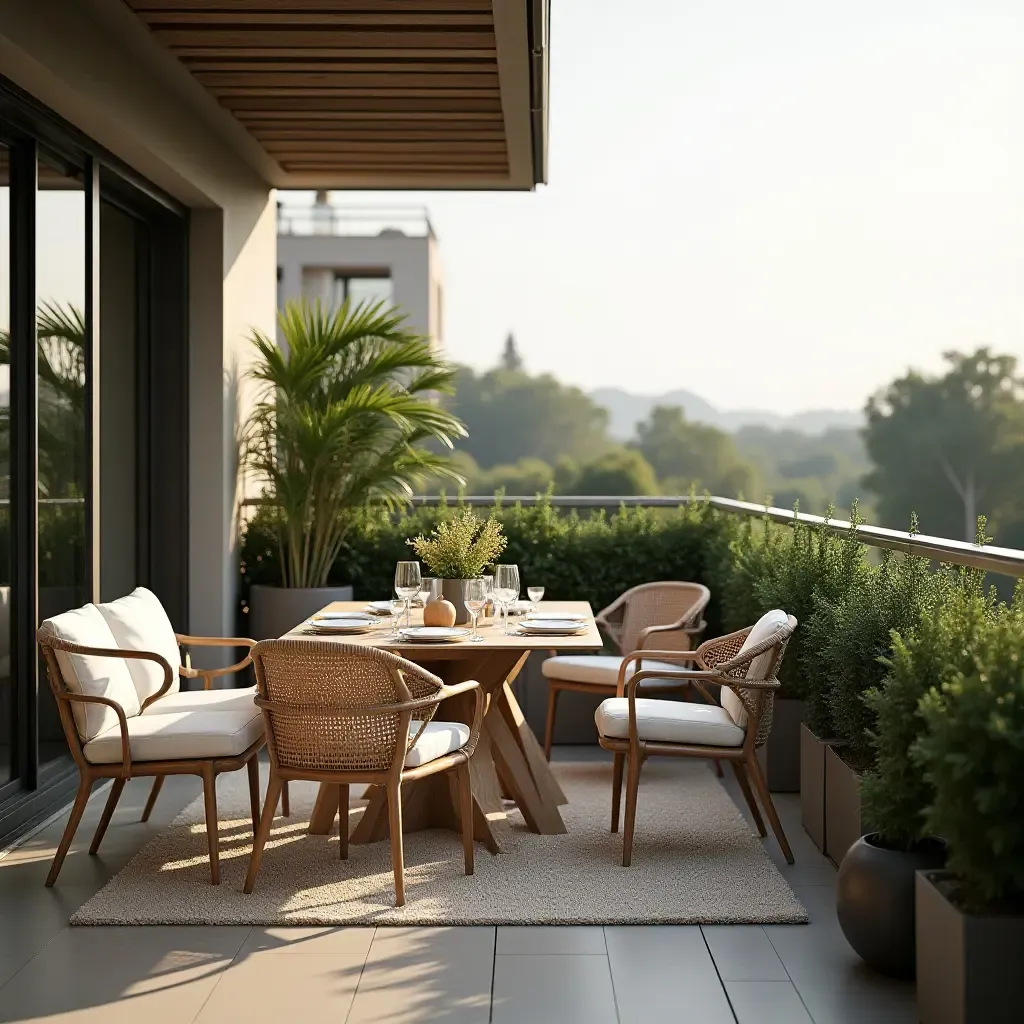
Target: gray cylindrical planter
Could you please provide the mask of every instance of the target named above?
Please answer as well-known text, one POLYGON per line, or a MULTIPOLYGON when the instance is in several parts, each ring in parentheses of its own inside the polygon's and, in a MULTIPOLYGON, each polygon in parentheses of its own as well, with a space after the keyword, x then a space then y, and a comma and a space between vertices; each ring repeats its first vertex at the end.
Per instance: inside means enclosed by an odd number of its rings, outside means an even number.
POLYGON ((464 602, 464 580, 460 579, 440 579, 442 597, 454 606, 456 614, 455 623, 461 625, 470 622, 471 616, 464 602))
POLYGON ((249 600, 249 634, 251 638, 258 640, 279 638, 328 604, 335 601, 351 601, 353 597, 353 587, 289 588, 255 585, 251 589, 249 600))
POLYGON ((800 758, 801 746, 800 729, 806 706, 803 700, 783 698, 775 700, 771 732, 765 744, 757 751, 758 761, 770 791, 780 793, 796 793, 800 791, 801 775, 800 758))
POLYGON ((922 1024, 1019 1024, 1024 1006, 1024 972, 1017 969, 1024 961, 1024 915, 1016 913, 968 914, 952 903, 944 889, 951 879, 944 873, 919 872, 916 877, 915 900, 917 999, 918 1018, 922 1024))

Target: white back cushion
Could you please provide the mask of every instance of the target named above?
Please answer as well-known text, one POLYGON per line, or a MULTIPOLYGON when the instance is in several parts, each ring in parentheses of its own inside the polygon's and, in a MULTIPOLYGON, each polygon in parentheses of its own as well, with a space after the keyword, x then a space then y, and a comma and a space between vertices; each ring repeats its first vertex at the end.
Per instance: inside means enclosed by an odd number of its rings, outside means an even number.
MULTIPOLYGON (((784 611, 776 609, 765 613, 754 626, 739 651, 738 656, 782 631, 788 625, 788 614, 784 611)), ((738 726, 746 728, 747 714, 743 704, 738 695, 731 688, 723 687, 721 693, 721 703, 738 726)), ((745 676, 755 680, 764 679, 775 653, 773 648, 752 659, 745 676)))
MULTIPOLYGON (((128 596, 97 606, 112 632, 118 646, 123 649, 142 650, 158 654, 165 658, 171 666, 173 675, 169 693, 177 692, 179 685, 178 669, 180 665, 180 652, 171 623, 159 599, 148 589, 139 587, 128 596)), ((160 690, 164 680, 164 669, 155 661, 132 659, 127 664, 140 704, 160 690)))
MULTIPOLYGON (((119 658, 76 655, 57 650, 55 654, 65 684, 69 692, 112 699, 120 704, 127 717, 140 714, 140 703, 126 662, 119 658)), ((46 620, 41 625, 41 630, 68 642, 91 647, 115 649, 119 646, 107 622, 94 605, 87 605, 46 620)), ((118 727, 117 715, 112 708, 101 704, 72 702, 71 706, 78 732, 83 741, 87 742, 108 729, 118 727)))

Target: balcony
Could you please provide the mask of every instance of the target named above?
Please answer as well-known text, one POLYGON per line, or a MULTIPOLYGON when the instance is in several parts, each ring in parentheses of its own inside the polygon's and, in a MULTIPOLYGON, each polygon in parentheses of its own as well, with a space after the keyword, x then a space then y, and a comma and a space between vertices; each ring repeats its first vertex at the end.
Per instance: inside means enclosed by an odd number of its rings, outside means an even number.
MULTIPOLYGON (((300 927, 168 925, 143 928, 67 928, 68 916, 121 871, 146 844, 167 832, 176 815, 201 796, 198 781, 176 777, 168 782, 150 822, 138 821, 147 795, 146 779, 128 782, 100 857, 86 855, 87 838, 102 809, 102 793, 93 798, 58 885, 50 891, 41 884, 63 826, 62 814, 0 860, 3 951, 0 997, 10 1019, 55 1019, 74 1010, 84 1020, 106 1020, 123 1005, 158 1021, 219 1021, 238 1013, 277 1020, 298 1006, 343 1020, 630 1021, 677 1014, 681 999, 702 1022, 914 1022, 917 1018, 914 983, 889 979, 868 970, 845 941, 836 916, 836 858, 824 856, 807 830, 799 793, 775 792, 774 799, 795 858, 790 866, 771 837, 760 842, 773 868, 808 912, 808 924, 678 923, 565 925, 532 917, 526 927, 505 925, 300 927)), ((521 550, 527 523, 546 516, 594 536, 614 529, 637 538, 615 571, 633 561, 639 574, 652 547, 642 538, 669 528, 711 544, 713 529, 771 531, 809 530, 911 558, 934 559, 1007 578, 1024 573, 1024 553, 839 522, 724 499, 681 497, 620 499, 614 497, 514 499, 505 504, 506 531, 527 576, 538 569, 521 550)), ((421 498, 415 508, 353 540, 354 560, 346 563, 359 599, 378 594, 378 569, 393 564, 396 538, 435 515, 439 499, 421 498), (371 567, 360 577, 356 565, 371 567)), ((575 765, 610 776, 610 756, 591 744, 562 743, 553 750, 556 772, 575 765)), ((514 684, 525 712, 538 731, 541 679, 527 667, 514 684)), ((258 506, 250 522, 245 571, 250 583, 270 571, 262 560, 258 506)), ((751 831, 755 824, 736 780, 728 772, 720 784, 751 831)), ((572 569, 553 548, 542 554, 555 590, 572 569)), ((682 793, 693 784, 693 775, 670 763, 661 779, 682 793)), ((678 556, 697 561, 713 569, 711 548, 678 556)), ((248 855, 242 836, 237 850, 229 840, 224 861, 248 855)), ((636 857, 652 856, 650 830, 641 836, 636 857)), ((622 900, 629 900, 630 868, 619 868, 622 900)), ((619 590, 634 581, 599 574, 592 575, 619 590)), ((492 497, 464 498, 471 507, 493 506, 492 497)), ((485 884, 487 863, 466 883, 485 884)), ((720 628, 721 607, 707 616, 720 628)), ((206 899, 205 889, 185 898, 206 899)), ((417 905, 414 882, 409 907, 417 905)))

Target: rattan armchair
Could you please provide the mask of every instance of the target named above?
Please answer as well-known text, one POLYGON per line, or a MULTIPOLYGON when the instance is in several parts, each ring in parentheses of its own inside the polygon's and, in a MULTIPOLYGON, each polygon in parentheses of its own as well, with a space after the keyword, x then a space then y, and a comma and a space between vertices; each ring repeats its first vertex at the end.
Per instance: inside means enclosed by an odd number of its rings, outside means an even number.
POLYGON ((339 857, 347 859, 349 851, 349 785, 370 784, 384 786, 388 800, 390 840, 397 907, 405 903, 401 784, 443 771, 456 773, 466 875, 474 873, 473 800, 469 762, 480 735, 484 706, 482 689, 474 680, 450 686, 422 667, 384 650, 329 641, 284 639, 259 642, 252 650, 258 689, 257 703, 263 711, 270 761, 270 780, 244 886, 245 893, 252 893, 272 824, 272 816, 281 788, 292 778, 339 786, 339 857), (475 694, 473 724, 434 722, 434 716, 441 701, 466 691, 475 694))
MULTIPOLYGON (((555 655, 545 660, 542 670, 549 683, 549 691, 544 746, 545 755, 549 760, 553 741, 558 697, 563 689, 604 696, 609 694, 618 681, 624 658, 649 646, 657 646, 662 649, 689 651, 707 626, 702 617, 710 598, 710 591, 703 585, 690 582, 663 581, 639 585, 625 592, 595 617, 597 625, 619 651, 619 655, 555 655)), ((653 682, 645 692, 657 692, 657 684, 653 682)))
POLYGON ((756 750, 766 741, 771 730, 775 693, 779 686, 777 675, 787 644, 797 624, 795 618, 779 611, 768 612, 756 625, 701 644, 696 651, 661 650, 639 651, 624 658, 617 686, 617 697, 603 702, 596 714, 600 746, 614 753, 611 831, 617 833, 624 766, 628 766, 623 852, 623 866, 630 865, 640 776, 644 761, 651 756, 694 757, 730 762, 759 834, 764 837, 767 832, 751 786, 759 798, 787 862, 793 864, 793 856, 756 757, 756 750), (646 679, 656 679, 659 687, 696 688, 706 704, 638 698, 638 691, 646 679), (631 662, 652 657, 677 667, 631 671, 631 662), (714 700, 707 684, 721 686, 721 706, 714 700))
POLYGON ((41 627, 36 635, 71 754, 81 776, 74 804, 45 883, 48 887, 54 885, 81 820, 95 781, 102 779, 114 780, 88 853, 96 855, 126 783, 133 777, 156 777, 156 792, 165 775, 194 774, 203 778, 212 884, 219 884, 218 824, 215 787, 217 774, 248 768, 253 830, 257 830, 259 810, 258 754, 265 742, 260 718, 244 711, 224 712, 218 717, 224 729, 211 728, 208 716, 203 728, 190 735, 189 724, 197 713, 187 711, 168 715, 142 714, 170 691, 174 676, 170 663, 159 653, 113 647, 97 647, 70 642, 41 627), (155 663, 163 673, 162 687, 127 713, 122 702, 111 697, 71 691, 66 681, 57 653, 68 657, 117 660, 129 664, 142 661, 155 663), (116 718, 117 735, 110 728, 94 736, 83 734, 72 710, 77 706, 81 710, 109 708, 116 718), (137 746, 151 749, 157 744, 168 756, 142 758, 132 752, 137 746), (194 754, 198 744, 207 750, 201 757, 194 754), (182 751, 190 747, 191 752, 176 756, 175 745, 182 751), (164 729, 164 736, 154 735, 164 729))

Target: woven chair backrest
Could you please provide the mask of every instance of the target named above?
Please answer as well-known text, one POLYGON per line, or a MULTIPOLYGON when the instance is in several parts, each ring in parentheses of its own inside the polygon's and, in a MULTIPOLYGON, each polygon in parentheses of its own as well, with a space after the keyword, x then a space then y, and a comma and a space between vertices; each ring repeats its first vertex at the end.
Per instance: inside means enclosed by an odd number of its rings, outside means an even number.
POLYGON ((417 737, 420 727, 432 717, 437 705, 413 710, 410 734, 399 736, 400 710, 387 711, 388 707, 435 696, 443 682, 424 669, 389 652, 355 645, 328 641, 289 639, 260 642, 252 650, 260 697, 269 703, 264 709, 269 742, 280 766, 321 771, 382 771, 393 766, 400 746, 402 757, 417 737))

